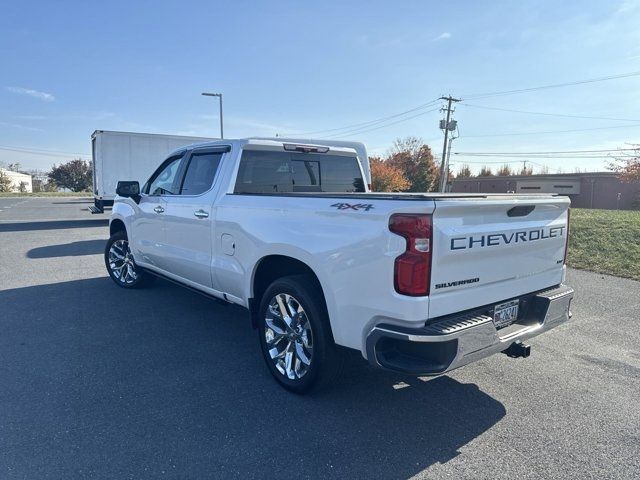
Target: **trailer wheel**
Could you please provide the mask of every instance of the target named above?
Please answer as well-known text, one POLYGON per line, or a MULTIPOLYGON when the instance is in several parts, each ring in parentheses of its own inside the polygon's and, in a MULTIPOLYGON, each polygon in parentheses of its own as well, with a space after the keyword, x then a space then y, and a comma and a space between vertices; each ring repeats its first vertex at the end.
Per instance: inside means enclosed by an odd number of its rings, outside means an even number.
POLYGON ((140 288, 148 285, 154 281, 156 277, 150 274, 136 264, 131 253, 126 232, 121 230, 114 233, 110 238, 107 243, 104 254, 105 264, 110 277, 117 285, 123 288, 140 288))
POLYGON ((328 387, 340 374, 343 362, 343 352, 334 342, 331 335, 328 317, 320 291, 316 288, 312 279, 304 274, 276 279, 266 290, 262 298, 259 310, 258 326, 259 338, 264 359, 271 373, 278 382, 286 389, 299 394, 328 387))

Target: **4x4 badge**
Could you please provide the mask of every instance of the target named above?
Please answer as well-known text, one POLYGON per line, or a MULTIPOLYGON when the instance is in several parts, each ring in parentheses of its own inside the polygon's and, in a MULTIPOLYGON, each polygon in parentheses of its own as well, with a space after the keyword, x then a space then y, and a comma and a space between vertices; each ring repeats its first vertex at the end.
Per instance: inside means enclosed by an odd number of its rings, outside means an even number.
POLYGON ((332 205, 331 206, 336 208, 340 210, 356 210, 354 211, 363 210, 368 211, 374 208, 375 207, 371 204, 358 204, 340 203, 336 203, 332 205))

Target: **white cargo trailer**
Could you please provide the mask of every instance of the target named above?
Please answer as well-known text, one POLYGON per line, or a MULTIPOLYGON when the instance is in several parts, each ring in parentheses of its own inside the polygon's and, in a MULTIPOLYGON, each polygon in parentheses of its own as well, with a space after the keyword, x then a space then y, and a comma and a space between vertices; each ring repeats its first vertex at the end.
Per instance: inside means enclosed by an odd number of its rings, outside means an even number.
POLYGON ((105 206, 111 206, 116 195, 116 188, 118 180, 133 180, 144 184, 154 171, 171 152, 189 144, 213 140, 209 138, 200 137, 125 132, 97 130, 91 135, 92 149, 94 198, 94 205, 91 209, 92 213, 102 213, 105 206))

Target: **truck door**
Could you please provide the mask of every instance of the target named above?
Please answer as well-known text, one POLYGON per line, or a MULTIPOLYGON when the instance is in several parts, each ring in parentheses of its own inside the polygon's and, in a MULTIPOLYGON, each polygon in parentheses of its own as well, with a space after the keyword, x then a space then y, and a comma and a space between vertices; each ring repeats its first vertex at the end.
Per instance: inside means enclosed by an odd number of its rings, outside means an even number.
POLYGON ((229 148, 225 146, 205 147, 192 150, 185 160, 185 166, 178 195, 167 197, 164 215, 166 240, 166 247, 164 251, 167 272, 204 287, 214 288, 212 277, 212 262, 214 230, 215 227, 213 205, 216 188, 216 178, 223 155, 229 148))
POLYGON ((181 164, 185 153, 184 151, 165 160, 148 181, 143 190, 139 204, 139 214, 134 217, 132 232, 132 245, 134 257, 138 263, 151 265, 157 268, 166 270, 165 255, 166 236, 164 217, 168 198, 172 197, 179 189, 178 181, 181 164))

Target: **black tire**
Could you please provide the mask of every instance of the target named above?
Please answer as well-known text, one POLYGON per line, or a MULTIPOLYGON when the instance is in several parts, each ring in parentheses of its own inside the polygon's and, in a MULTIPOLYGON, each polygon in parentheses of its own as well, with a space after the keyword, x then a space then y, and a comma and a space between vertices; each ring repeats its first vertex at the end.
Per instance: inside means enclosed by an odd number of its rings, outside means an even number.
POLYGON ((306 275, 297 275, 278 279, 267 288, 261 299, 258 315, 258 331, 261 348, 266 365, 273 376, 285 389, 299 394, 326 389, 335 381, 341 372, 344 358, 342 349, 335 345, 330 328, 329 320, 321 290, 314 278, 306 275), (300 335, 296 334, 293 328, 286 329, 284 334, 279 334, 270 329, 268 322, 274 327, 274 320, 282 326, 281 317, 274 316, 269 309, 279 295, 287 295, 294 298, 293 304, 302 307, 302 312, 289 317, 292 323, 304 324, 305 328, 301 327, 301 331, 311 332, 312 348, 308 366, 301 359, 310 352, 304 348, 302 356, 299 356, 297 348, 302 348, 305 344, 300 335), (277 367, 280 360, 286 363, 279 350, 286 351, 293 342, 294 347, 290 351, 295 352, 294 363, 293 374, 295 378, 290 378, 283 369, 287 368, 284 363, 277 367), (306 370, 302 376, 298 377, 297 365, 306 370), (273 358, 270 352, 275 348, 279 358, 273 358), (268 344, 268 335, 274 343, 268 344), (289 346, 284 347, 283 341, 289 346))
POLYGON ((119 287, 128 289, 141 288, 149 285, 157 278, 135 264, 129 248, 127 235, 125 231, 117 231, 109 239, 105 248, 104 257, 105 265, 110 277, 119 287), (114 255, 122 256, 123 260, 116 259, 114 255))

